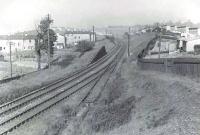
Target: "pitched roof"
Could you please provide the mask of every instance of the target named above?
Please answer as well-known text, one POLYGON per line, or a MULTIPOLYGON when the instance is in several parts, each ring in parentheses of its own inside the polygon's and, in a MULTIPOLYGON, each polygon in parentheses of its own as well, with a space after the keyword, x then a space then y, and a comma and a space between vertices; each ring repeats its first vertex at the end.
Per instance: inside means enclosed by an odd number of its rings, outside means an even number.
POLYGON ((92 34, 94 32, 88 31, 65 31, 65 34, 92 34))
POLYGON ((196 30, 200 28, 197 27, 192 27, 194 28, 189 28, 189 30, 196 30))
POLYGON ((35 39, 36 37, 36 35, 13 35, 7 36, 9 35, 2 35, 4 36, 0 36, 0 39, 3 40, 26 40, 35 39))
POLYGON ((176 36, 170 35, 162 35, 161 38, 166 39, 177 40, 178 38, 176 36))
POLYGON ((176 27, 179 28, 186 28, 188 26, 178 26, 180 27, 176 27))

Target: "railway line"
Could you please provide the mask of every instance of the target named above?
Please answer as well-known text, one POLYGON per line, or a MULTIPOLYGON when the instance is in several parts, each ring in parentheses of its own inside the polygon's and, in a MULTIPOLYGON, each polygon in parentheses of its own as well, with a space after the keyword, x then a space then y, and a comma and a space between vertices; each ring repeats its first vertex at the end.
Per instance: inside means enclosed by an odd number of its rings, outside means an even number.
POLYGON ((0 106, 0 135, 4 135, 9 133, 18 128, 22 125, 49 109, 59 103, 63 101, 72 95, 76 93, 82 89, 89 86, 91 87, 87 95, 83 98, 83 102, 84 101, 98 82, 101 77, 106 73, 114 69, 117 63, 117 58, 121 57, 124 51, 125 50, 123 46, 117 45, 112 50, 109 54, 106 55, 96 62, 85 67, 64 77, 49 85, 42 88, 36 90, 16 99, 0 106))
MULTIPOLYGON (((5 114, 15 110, 37 99, 37 100, 43 96, 44 96, 56 91, 54 90, 62 87, 74 81, 74 80, 78 80, 82 76, 89 72, 98 66, 98 65, 99 64, 103 63, 106 59, 107 60, 110 55, 106 56, 108 57, 102 58, 104 59, 98 62, 100 63, 96 63, 92 65, 91 65, 84 70, 84 71, 79 73, 79 72, 74 73, 74 75, 73 76, 69 76, 64 79, 62 79, 58 81, 55 83, 48 85, 48 86, 41 89, 39 89, 21 97, 17 100, 12 101, 9 103, 7 103, 0 108, 0 117, 5 114)), ((111 55, 113 54, 112 52, 111 55)), ((114 49, 113 51, 115 51, 114 49)))
MULTIPOLYGON (((113 48, 110 54, 105 56, 100 60, 95 63, 88 66, 86 66, 81 69, 70 74, 65 77, 58 80, 50 84, 39 89, 33 91, 20 97, 13 100, 4 104, 0 105, 0 109, 6 108, 21 101, 21 100, 25 100, 26 98, 30 98, 30 97, 35 95, 33 94, 37 94, 41 92, 41 91, 45 91, 47 88, 51 88, 57 84, 62 83, 64 81, 71 79, 71 77, 74 77, 80 73, 87 69, 89 70, 90 68, 98 65, 99 64, 101 63, 99 62, 103 62, 109 58, 109 55, 110 57, 117 48, 118 50, 118 46, 114 48, 113 48)), ((0 114, 1 116, 1 112, 0 114)))

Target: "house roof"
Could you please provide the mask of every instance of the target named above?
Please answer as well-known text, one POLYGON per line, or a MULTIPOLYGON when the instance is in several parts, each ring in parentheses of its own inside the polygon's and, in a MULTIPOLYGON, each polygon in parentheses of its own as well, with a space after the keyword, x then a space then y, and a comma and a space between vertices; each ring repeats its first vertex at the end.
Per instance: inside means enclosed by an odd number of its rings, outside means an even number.
POLYGON ((200 28, 197 27, 192 27, 194 28, 189 28, 189 30, 196 30, 200 28))
POLYGON ((179 28, 186 28, 188 26, 178 26, 180 27, 176 27, 179 28))
POLYGON ((200 39, 199 35, 198 37, 191 37, 189 38, 181 37, 178 39, 184 41, 188 41, 199 40, 200 39))
POLYGON ((88 31, 65 31, 65 34, 92 34, 94 32, 88 31))
POLYGON ((0 39, 2 40, 6 40, 7 39, 7 35, 0 35, 0 39))
POLYGON ((12 35, 7 37, 11 40, 24 40, 35 39, 37 37, 34 35, 12 35))
POLYGON ((176 36, 170 35, 162 35, 161 38, 166 39, 177 40, 178 38, 176 36))
POLYGON ((0 39, 3 40, 26 40, 35 39, 36 37, 36 35, 28 35, 24 34, 26 35, 9 35, 11 36, 6 35, 0 36, 0 39))

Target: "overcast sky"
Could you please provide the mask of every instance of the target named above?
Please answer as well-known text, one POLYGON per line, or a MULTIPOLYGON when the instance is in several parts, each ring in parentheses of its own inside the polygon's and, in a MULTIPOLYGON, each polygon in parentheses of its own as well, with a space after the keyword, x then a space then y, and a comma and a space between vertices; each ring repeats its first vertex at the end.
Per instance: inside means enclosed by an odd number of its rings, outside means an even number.
POLYGON ((164 22, 169 20, 176 21, 180 20, 185 21, 190 20, 194 22, 200 22, 200 0, 0 0, 0 34, 7 33, 11 33, 17 31, 22 31, 28 29, 33 29, 40 19, 49 12, 54 20, 54 26, 77 27, 89 27, 93 25, 99 26, 116 25, 123 25, 146 24, 156 22, 164 22))

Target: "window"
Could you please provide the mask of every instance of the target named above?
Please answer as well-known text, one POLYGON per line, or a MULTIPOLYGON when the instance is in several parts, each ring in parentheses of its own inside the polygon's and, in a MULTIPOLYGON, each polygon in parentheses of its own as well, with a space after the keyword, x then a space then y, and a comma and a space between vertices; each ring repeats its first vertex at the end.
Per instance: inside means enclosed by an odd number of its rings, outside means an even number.
POLYGON ((32 46, 28 46, 28 49, 32 50, 32 46))

